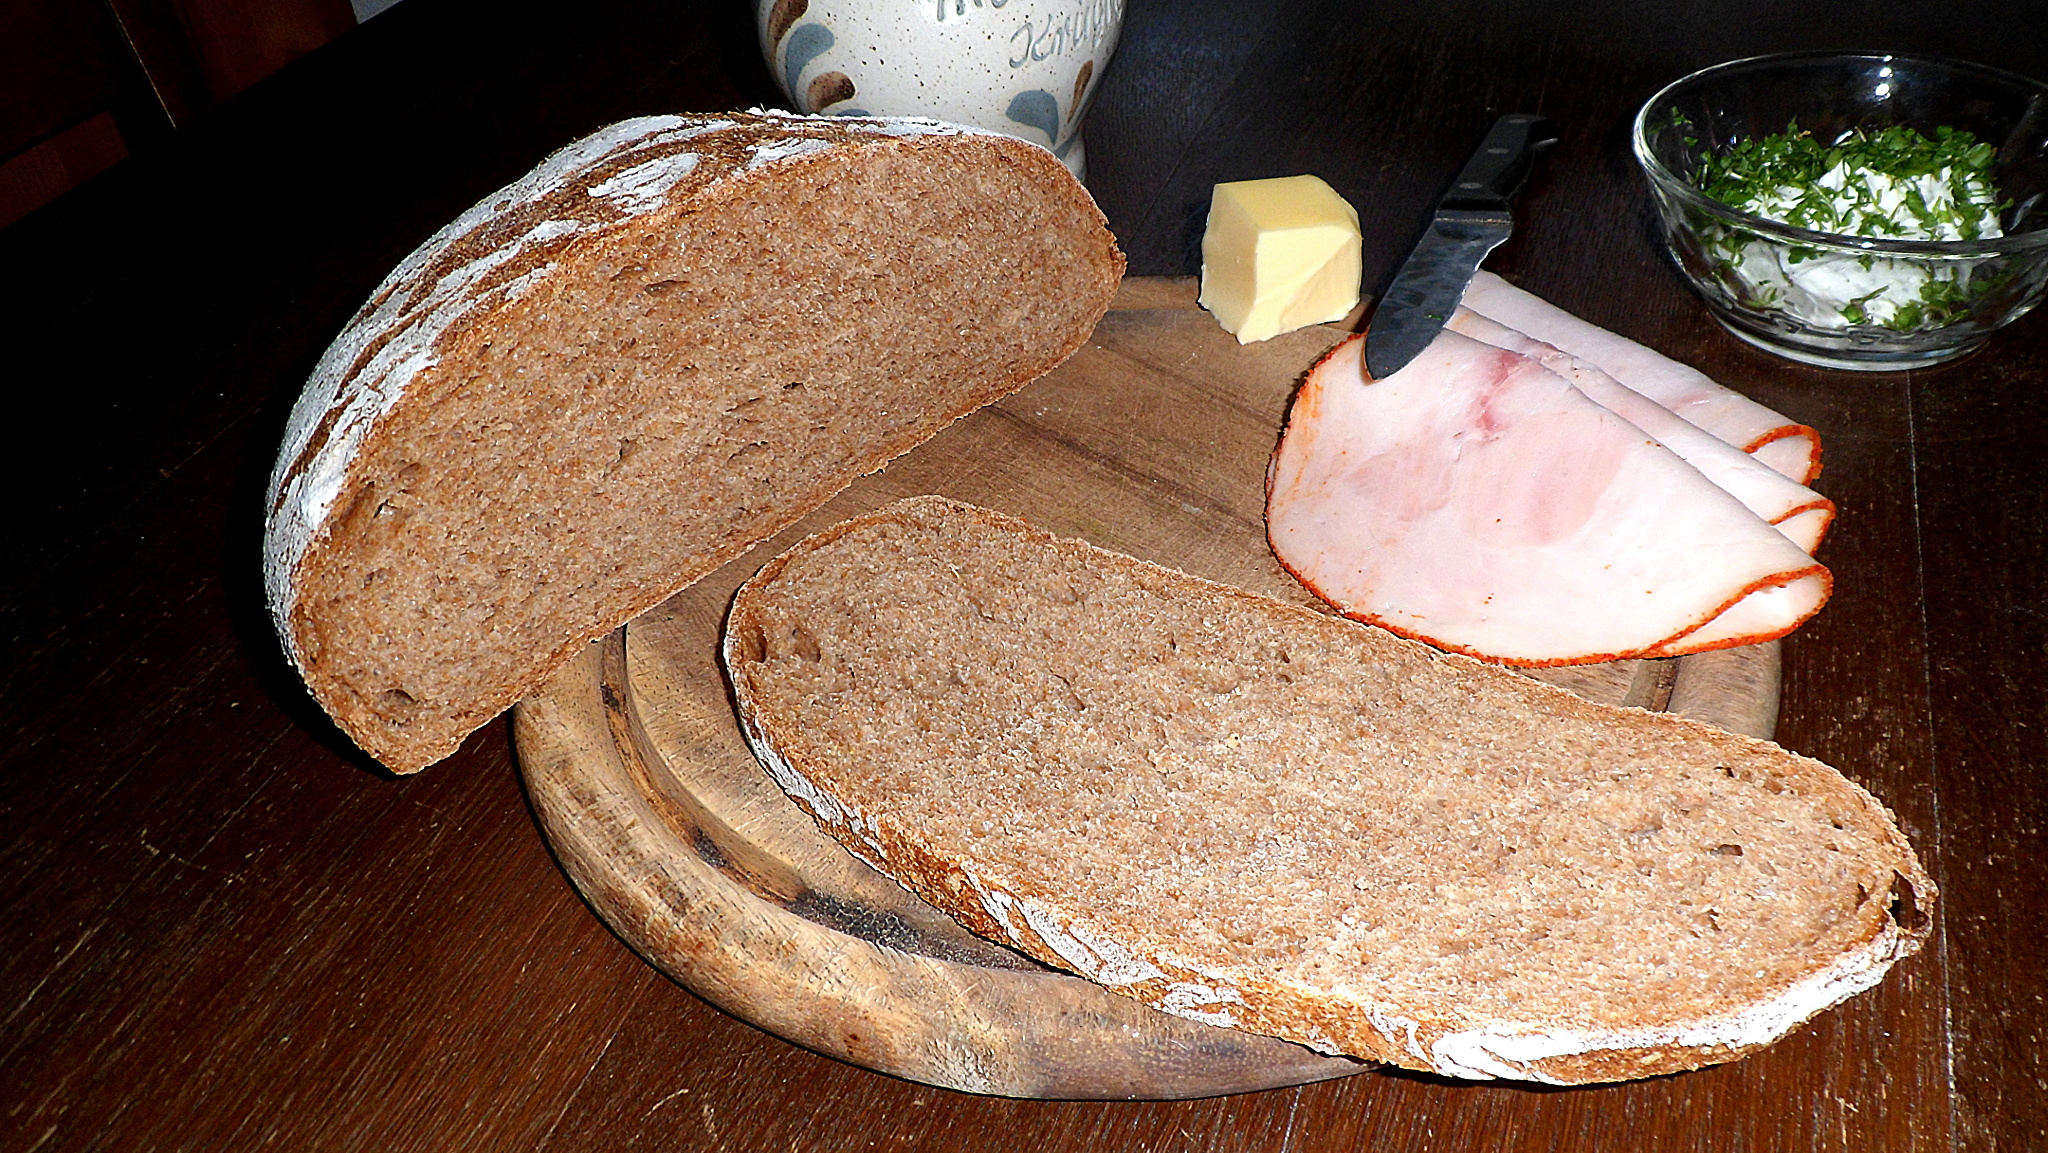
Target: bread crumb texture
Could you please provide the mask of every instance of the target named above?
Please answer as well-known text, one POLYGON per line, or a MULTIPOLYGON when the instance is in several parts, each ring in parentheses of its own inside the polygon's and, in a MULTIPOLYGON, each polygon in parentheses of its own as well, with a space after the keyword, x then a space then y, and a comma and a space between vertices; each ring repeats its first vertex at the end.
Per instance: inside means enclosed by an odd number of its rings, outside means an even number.
POLYGON ((278 629, 316 697, 359 744, 395 770, 411 771, 452 752, 469 732, 533 689, 575 650, 817 507, 846 484, 1059 363, 1082 343, 1113 294, 1123 263, 1089 195, 1041 148, 935 123, 737 114, 625 121, 570 146, 445 229, 391 275, 337 340, 299 402, 273 482, 266 562, 278 629))
POLYGON ((1665 716, 1599 706, 1490 666, 1047 534, 987 511, 926 497, 827 531, 775 561, 739 594, 725 648, 746 731, 779 780, 852 849, 973 928, 1171 1012, 1443 1074, 1575 1082, 1647 1075, 1722 1061, 1769 1042, 1821 1008, 1872 984, 1925 935, 1934 889, 1884 807, 1832 769, 1769 744, 1665 716))

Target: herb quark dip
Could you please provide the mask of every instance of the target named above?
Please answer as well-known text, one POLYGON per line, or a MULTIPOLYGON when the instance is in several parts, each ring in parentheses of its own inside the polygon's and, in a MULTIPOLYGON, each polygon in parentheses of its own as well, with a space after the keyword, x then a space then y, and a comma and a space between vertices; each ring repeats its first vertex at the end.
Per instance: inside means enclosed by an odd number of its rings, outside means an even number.
MULTIPOLYGON (((1827 145, 1793 124, 1785 132, 1742 142, 1723 154, 1704 156, 1693 182, 1709 196, 1737 210, 1810 231, 1873 239, 1951 242, 1998 238, 2000 203, 1990 174, 1994 149, 1966 132, 1939 127, 1932 139, 1904 125, 1869 133, 1855 129, 1827 145)), ((1942 326, 1966 314, 1975 260, 1906 259, 1771 241, 1743 229, 1729 228, 1707 238, 1723 277, 1746 288, 1746 303, 1820 326, 1876 325, 1903 332, 1942 326)))

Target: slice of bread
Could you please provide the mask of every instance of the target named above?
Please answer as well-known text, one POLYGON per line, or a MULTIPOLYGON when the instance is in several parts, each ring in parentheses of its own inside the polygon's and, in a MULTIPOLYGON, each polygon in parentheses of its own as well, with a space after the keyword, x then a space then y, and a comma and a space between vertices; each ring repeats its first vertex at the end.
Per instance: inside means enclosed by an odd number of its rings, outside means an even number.
POLYGON ((853 852, 975 930, 1168 1012, 1445 1075, 1577 1083, 1653 1075, 1728 1060, 1775 1040, 1815 1013, 1873 984, 1926 937, 1935 889, 1885 807, 1831 768, 1771 744, 1660 714, 1596 705, 1492 666, 1048 534, 1006 516, 937 498, 916 498, 829 529, 772 561, 737 594, 723 649, 744 733, 777 781, 853 852))
POLYGON ((738 114, 644 118, 613 125, 567 147, 442 230, 395 269, 335 341, 297 402, 272 482, 265 552, 267 589, 279 634, 315 697, 359 745, 395 771, 411 772, 456 750, 464 736, 528 693, 575 650, 813 510, 851 481, 1060 363, 1083 343, 1113 296, 1124 262, 1090 196, 1047 151, 1005 137, 932 122, 738 114))

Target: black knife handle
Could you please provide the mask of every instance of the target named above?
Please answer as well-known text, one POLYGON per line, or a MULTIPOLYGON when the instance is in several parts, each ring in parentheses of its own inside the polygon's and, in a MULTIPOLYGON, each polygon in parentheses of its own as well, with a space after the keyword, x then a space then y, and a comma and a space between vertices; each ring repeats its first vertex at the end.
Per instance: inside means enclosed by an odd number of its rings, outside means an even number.
POLYGON ((1557 132, 1552 120, 1534 114, 1514 113, 1500 116, 1444 197, 1440 206, 1458 209, 1505 209, 1530 172, 1538 155, 1557 143, 1557 132))

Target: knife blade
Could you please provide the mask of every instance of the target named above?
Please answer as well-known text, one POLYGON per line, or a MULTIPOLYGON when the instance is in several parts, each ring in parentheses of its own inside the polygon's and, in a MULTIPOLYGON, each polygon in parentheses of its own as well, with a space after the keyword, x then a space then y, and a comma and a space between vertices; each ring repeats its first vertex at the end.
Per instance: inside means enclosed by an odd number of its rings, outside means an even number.
POLYGON ((1512 234, 1513 223, 1509 205, 1540 155, 1558 141, 1553 122, 1532 114, 1512 113, 1499 118, 1441 200, 1429 226, 1380 299, 1368 328, 1365 357, 1369 377, 1382 380, 1406 365, 1436 338, 1483 260, 1512 234))

